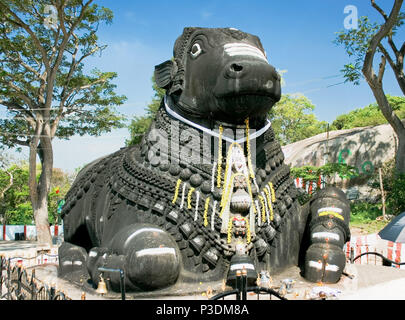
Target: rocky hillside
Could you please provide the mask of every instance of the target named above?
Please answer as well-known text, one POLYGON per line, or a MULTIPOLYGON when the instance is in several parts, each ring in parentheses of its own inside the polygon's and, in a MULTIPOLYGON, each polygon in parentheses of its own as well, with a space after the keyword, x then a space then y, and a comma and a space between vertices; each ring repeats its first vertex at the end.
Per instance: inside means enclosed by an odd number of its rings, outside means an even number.
POLYGON ((371 173, 383 163, 394 157, 397 142, 397 138, 391 126, 387 124, 382 125, 334 131, 328 133, 323 133, 283 147, 283 151, 285 155, 286 163, 290 164, 295 167, 306 165, 321 166, 327 162, 346 163, 357 168, 360 174, 364 174, 361 179, 355 178, 341 183, 341 187, 346 190, 350 188, 358 189, 360 192, 359 198, 363 198, 376 197, 370 194, 371 191, 367 184, 371 173))

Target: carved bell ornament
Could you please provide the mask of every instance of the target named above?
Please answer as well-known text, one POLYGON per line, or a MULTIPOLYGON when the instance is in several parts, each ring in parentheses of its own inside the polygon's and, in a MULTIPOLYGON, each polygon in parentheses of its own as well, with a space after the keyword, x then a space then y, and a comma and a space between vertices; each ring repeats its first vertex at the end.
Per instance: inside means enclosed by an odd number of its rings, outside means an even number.
POLYGON ((230 206, 232 211, 238 213, 246 213, 249 211, 251 204, 251 199, 250 195, 244 190, 242 189, 238 189, 232 194, 230 206))

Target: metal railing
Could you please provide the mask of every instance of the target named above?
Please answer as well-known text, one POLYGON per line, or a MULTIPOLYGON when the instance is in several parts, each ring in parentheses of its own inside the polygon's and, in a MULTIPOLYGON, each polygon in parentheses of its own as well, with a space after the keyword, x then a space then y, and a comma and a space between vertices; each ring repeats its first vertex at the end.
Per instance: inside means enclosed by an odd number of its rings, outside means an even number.
POLYGON ((57 290, 54 285, 48 285, 42 282, 35 277, 35 270, 34 268, 29 276, 26 269, 22 267, 21 263, 19 263, 12 265, 11 261, 15 259, 23 259, 19 257, 6 259, 6 258, 0 256, 0 300, 72 300, 66 296, 64 292, 57 290))
POLYGON ((352 263, 353 265, 354 261, 355 261, 363 256, 368 255, 374 255, 379 257, 382 258, 383 261, 393 264, 398 265, 405 265, 405 261, 403 262, 397 262, 390 259, 386 257, 380 253, 376 252, 367 252, 360 254, 355 257, 354 256, 354 249, 352 248, 350 248, 350 263, 352 263))
POLYGON ((247 274, 245 269, 236 271, 236 280, 234 289, 222 292, 210 298, 210 300, 215 300, 224 299, 225 297, 235 295, 236 300, 247 300, 247 293, 252 292, 257 294, 258 298, 260 294, 269 294, 271 299, 272 295, 281 300, 288 300, 273 289, 259 286, 247 286, 247 274))

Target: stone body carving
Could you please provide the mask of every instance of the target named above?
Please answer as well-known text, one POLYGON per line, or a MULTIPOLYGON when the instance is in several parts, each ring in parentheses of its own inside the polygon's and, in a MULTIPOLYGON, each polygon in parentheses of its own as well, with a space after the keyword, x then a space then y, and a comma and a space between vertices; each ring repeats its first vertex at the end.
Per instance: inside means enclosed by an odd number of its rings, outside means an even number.
MULTIPOLYGON (((145 291, 171 287, 176 284, 227 279, 231 284, 237 269, 247 268, 249 282, 254 282, 260 272, 276 273, 292 265, 300 265, 306 278, 311 281, 338 282, 345 265, 345 258, 342 248, 350 236, 349 227, 350 209, 344 193, 333 187, 322 189, 306 206, 301 207, 298 201, 298 192, 289 173, 289 166, 283 163, 284 156, 265 115, 280 98, 280 78, 274 67, 269 64, 259 38, 235 29, 186 28, 174 45, 174 58, 155 67, 155 78, 158 85, 166 90, 166 95, 148 133, 139 145, 122 149, 113 154, 93 162, 81 171, 67 196, 63 212, 65 241, 60 248, 60 276, 73 271, 88 273, 96 285, 99 280, 98 266, 125 269, 126 290, 145 291)), ((119 275, 111 272, 109 282, 113 290, 119 290, 119 275)))

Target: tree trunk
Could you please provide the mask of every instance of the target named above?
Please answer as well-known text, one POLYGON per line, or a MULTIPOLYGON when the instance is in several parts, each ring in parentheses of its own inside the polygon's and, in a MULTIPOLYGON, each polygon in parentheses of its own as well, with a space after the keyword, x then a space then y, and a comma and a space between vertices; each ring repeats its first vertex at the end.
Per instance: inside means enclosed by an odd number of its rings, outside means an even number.
POLYGON ((41 196, 41 200, 40 198, 35 207, 33 208, 35 220, 36 229, 37 233, 37 242, 40 244, 52 244, 52 239, 50 230, 50 226, 48 220, 48 207, 47 192, 45 196, 41 196))
POLYGON ((382 198, 382 207, 383 219, 386 220, 387 220, 386 215, 385 195, 383 184, 382 171, 381 166, 379 169, 378 167, 379 175, 380 186, 382 198))
POLYGON ((397 136, 398 140, 398 147, 397 152, 395 158, 396 159, 395 164, 396 171, 399 173, 405 173, 405 127, 402 121, 400 120, 391 107, 381 86, 377 85, 370 86, 378 104, 378 105, 384 116, 392 127, 397 136))
POLYGON ((401 173, 405 173, 405 137, 403 136, 402 135, 402 140, 398 135, 398 145, 395 162, 395 166, 398 172, 401 173))
POLYGON ((45 125, 41 135, 41 138, 30 144, 30 175, 29 180, 31 199, 37 233, 37 242, 41 244, 52 244, 52 239, 48 217, 48 196, 52 174, 53 162, 53 152, 51 140, 47 134, 49 126, 45 125), (36 158, 38 154, 41 164, 41 172, 38 182, 36 178, 36 158), (40 139, 39 145, 37 144, 40 139))

